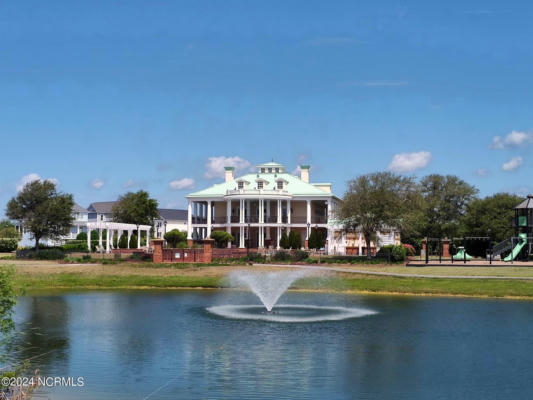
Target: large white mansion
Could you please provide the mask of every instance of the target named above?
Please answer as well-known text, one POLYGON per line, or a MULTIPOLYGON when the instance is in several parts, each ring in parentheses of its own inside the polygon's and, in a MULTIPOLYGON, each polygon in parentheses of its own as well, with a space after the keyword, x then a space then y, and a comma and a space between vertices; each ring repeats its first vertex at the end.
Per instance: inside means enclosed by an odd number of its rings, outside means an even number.
MULTIPOLYGON (((301 164, 299 177, 287 172, 283 165, 273 162, 257 165, 257 172, 235 177, 233 167, 225 167, 225 182, 188 194, 188 212, 187 231, 188 239, 195 240, 209 237, 213 230, 225 230, 236 238, 233 245, 242 248, 248 246, 254 248, 279 248, 279 241, 283 231, 295 231, 299 233, 306 248, 311 229, 325 230, 327 239, 326 245, 328 253, 355 254, 367 254, 363 236, 359 232, 346 233, 333 219, 334 211, 341 200, 331 192, 331 183, 310 183, 309 178, 309 166, 301 164)), ((378 246, 391 243, 399 243, 399 232, 390 231, 379 233, 378 246)), ((376 251, 376 245, 372 243, 372 252, 376 251)))

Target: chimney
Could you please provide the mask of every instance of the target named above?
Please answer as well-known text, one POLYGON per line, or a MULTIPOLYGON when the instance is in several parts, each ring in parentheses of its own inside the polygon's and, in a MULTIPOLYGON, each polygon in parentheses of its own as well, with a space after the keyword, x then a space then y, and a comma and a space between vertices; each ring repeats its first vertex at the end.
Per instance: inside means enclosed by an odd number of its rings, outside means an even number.
POLYGON ((225 182, 229 182, 233 180, 234 178, 234 172, 235 168, 233 167, 225 167, 225 182))
POLYGON ((310 166, 308 165, 300 165, 300 179, 305 182, 308 183, 309 183, 309 172, 310 166))

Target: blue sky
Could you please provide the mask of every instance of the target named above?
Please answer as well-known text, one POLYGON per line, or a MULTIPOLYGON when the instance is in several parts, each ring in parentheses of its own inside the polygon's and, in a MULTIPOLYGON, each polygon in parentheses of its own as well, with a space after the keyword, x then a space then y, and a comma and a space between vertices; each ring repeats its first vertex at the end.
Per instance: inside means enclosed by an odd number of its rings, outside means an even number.
POLYGON ((335 192, 342 196, 347 179, 367 172, 388 169, 417 176, 433 173, 456 174, 479 188, 482 196, 503 190, 524 194, 533 190, 531 179, 533 65, 533 5, 529 2, 470 1, 433 2, 317 1, 195 1, 48 1, 5 1, 0 3, 0 136, 3 150, 0 165, 0 206, 16 194, 17 186, 31 178, 57 179, 60 190, 74 194, 77 202, 85 207, 92 201, 111 200, 129 190, 147 189, 164 207, 184 207, 186 193, 218 182, 221 165, 233 161, 244 173, 251 165, 275 159, 293 170, 300 161, 312 165, 311 181, 331 181, 335 192))

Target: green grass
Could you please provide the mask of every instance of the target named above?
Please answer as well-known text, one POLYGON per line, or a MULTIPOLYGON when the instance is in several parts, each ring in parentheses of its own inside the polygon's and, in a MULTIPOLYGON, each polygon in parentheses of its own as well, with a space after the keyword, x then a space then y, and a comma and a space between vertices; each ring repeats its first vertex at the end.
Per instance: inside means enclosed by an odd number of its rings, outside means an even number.
MULTIPOLYGON (((516 297, 533 298, 533 281, 472 279, 438 279, 368 276, 348 275, 320 278, 313 277, 300 280, 292 288, 297 289, 306 289, 337 292, 344 291, 438 295, 453 295, 503 297, 516 297)), ((205 276, 183 276, 101 275, 92 275, 73 273, 61 273, 59 274, 19 274, 15 276, 15 286, 23 290, 63 288, 76 288, 80 289, 89 288, 101 289, 110 288, 194 288, 198 287, 209 288, 228 287, 225 278, 205 276)))

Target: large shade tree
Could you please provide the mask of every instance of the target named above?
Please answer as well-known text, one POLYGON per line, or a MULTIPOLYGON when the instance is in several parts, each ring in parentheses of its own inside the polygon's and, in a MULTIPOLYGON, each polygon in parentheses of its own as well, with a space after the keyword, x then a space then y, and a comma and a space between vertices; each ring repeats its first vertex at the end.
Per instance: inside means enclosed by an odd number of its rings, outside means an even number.
POLYGON ((6 214, 9 218, 21 221, 26 230, 30 232, 35 241, 35 248, 38 252, 40 240, 45 237, 53 239, 68 233, 73 221, 72 210, 74 203, 72 195, 58 192, 54 183, 50 181, 36 180, 25 185, 18 195, 9 201, 6 208, 6 214))
POLYGON ((141 190, 135 193, 129 192, 119 197, 118 201, 114 205, 112 209, 112 216, 115 221, 125 223, 140 225, 153 225, 153 221, 159 216, 157 200, 150 198, 149 193, 145 191, 141 190))
POLYGON ((489 234, 493 240, 498 242, 511 237, 514 235, 514 229, 512 225, 514 214, 514 208, 524 199, 519 196, 507 193, 499 193, 489 196, 482 199, 474 199, 467 205, 465 214, 461 221, 461 234, 465 236, 485 236, 489 234))
MULTIPOLYGON (((346 230, 353 231, 361 231, 364 236, 367 248, 370 249, 371 241, 375 241, 377 237, 377 232, 392 228, 401 229, 409 229, 409 220, 412 220, 415 212, 421 208, 421 197, 416 183, 412 177, 403 176, 389 172, 377 172, 360 176, 348 182, 348 187, 341 204, 337 211, 337 217, 343 224, 346 230)), ((370 251, 367 251, 367 258, 371 256, 370 251)))
POLYGON ((465 213, 468 205, 476 196, 478 192, 477 188, 469 184, 456 176, 432 174, 421 179, 420 184, 421 189, 424 200, 423 236, 438 237, 453 237, 459 233, 460 224, 460 220, 465 213))

